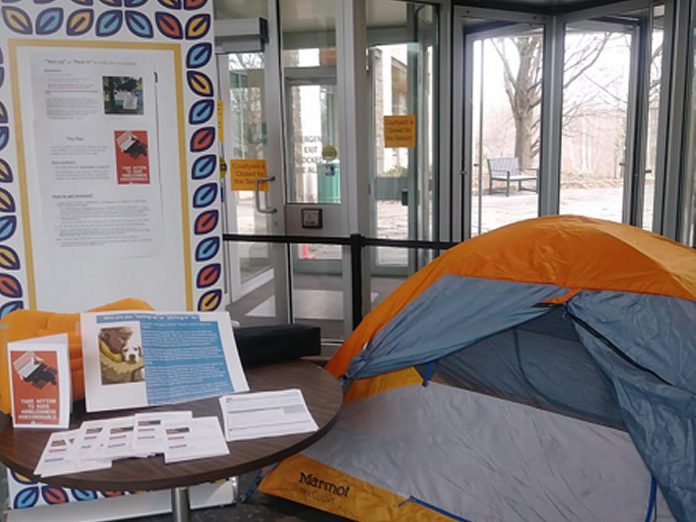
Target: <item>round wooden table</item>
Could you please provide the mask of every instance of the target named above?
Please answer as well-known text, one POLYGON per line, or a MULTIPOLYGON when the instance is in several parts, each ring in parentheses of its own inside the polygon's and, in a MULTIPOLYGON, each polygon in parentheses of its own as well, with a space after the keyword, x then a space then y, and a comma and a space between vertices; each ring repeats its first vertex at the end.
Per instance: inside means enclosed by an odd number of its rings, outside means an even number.
MULTIPOLYGON (((310 433, 231 442, 229 455, 170 464, 165 464, 162 455, 145 459, 129 459, 115 461, 111 469, 44 478, 35 476, 33 472, 52 430, 14 429, 10 417, 0 414, 0 460, 11 469, 37 481, 69 488, 112 491, 172 490, 172 508, 175 521, 189 520, 188 486, 233 477, 281 460, 305 448, 323 436, 335 422, 343 397, 342 389, 336 379, 317 365, 304 361, 292 361, 245 370, 251 391, 264 391, 300 388, 309 409, 319 428, 316 432, 310 433)), ((217 397, 139 411, 158 411, 191 410, 194 417, 217 416, 223 426, 219 402, 217 397)), ((83 420, 127 416, 136 410, 120 410, 98 414, 73 412, 70 429, 78 428, 83 420)))

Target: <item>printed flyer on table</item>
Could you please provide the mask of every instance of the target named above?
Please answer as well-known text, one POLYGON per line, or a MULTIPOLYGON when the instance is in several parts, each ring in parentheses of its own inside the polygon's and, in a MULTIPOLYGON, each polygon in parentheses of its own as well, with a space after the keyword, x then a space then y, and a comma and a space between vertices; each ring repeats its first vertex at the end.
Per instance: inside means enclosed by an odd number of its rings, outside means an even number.
POLYGON ((82 314, 81 320, 87 411, 97 411, 171 404, 249 390, 238 354, 228 313, 222 312, 200 313, 110 312, 82 314))

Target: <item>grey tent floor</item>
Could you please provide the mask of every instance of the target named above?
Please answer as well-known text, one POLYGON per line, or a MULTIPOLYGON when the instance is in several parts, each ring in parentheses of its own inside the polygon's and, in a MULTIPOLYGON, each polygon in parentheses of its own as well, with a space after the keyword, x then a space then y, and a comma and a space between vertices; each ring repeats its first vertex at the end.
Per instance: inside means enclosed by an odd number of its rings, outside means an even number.
MULTIPOLYGON (((341 517, 334 516, 302 505, 257 492, 245 503, 225 507, 196 510, 192 513, 191 522, 216 522, 220 521, 231 522, 251 521, 266 522, 342 522, 348 520, 341 517)), ((0 506, 5 507, 8 492, 6 468, 0 464, 0 506)), ((167 522, 171 520, 171 515, 159 515, 161 516, 143 517, 129 520, 143 522, 167 522)), ((254 475, 246 475, 240 478, 240 491, 245 491, 254 475)), ((4 517, 0 513, 0 521, 4 517)))

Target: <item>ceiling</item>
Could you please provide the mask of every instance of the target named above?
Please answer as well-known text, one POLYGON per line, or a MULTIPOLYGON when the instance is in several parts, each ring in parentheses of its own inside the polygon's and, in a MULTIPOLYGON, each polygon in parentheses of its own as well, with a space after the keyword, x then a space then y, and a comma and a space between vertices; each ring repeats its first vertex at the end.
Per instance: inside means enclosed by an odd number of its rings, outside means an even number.
MULTIPOLYGON (((532 10, 550 14, 614 3, 620 0, 454 0, 454 4, 494 8, 520 9, 527 11, 532 10)), ((299 21, 305 18, 320 18, 325 17, 333 19, 336 8, 336 0, 280 0, 281 10, 289 16, 294 17, 299 21)), ((263 0, 213 0, 217 18, 245 18, 267 16, 267 2, 263 0)), ((395 0, 367 0, 367 10, 368 20, 372 20, 376 24, 397 22, 405 18, 406 3, 395 0)))
POLYGON ((620 0, 491 0, 454 0, 454 4, 491 8, 514 9, 537 12, 545 14, 554 14, 615 3, 620 0))
MULTIPOLYGON (((280 7, 283 30, 287 32, 300 32, 321 29, 335 29, 335 20, 337 8, 336 0, 280 0, 280 7)), ((370 27, 386 27, 401 26, 406 23, 407 3, 394 0, 367 0, 366 18, 370 27)), ((268 17, 266 1, 232 0, 214 0, 216 18, 241 18, 268 17)))
MULTIPOLYGON (((283 30, 285 32, 304 32, 320 30, 334 30, 338 0, 279 0, 283 30)), ((455 4, 473 7, 498 8, 549 14, 553 14, 613 3, 617 1, 597 0, 454 0, 455 4)), ((396 0, 367 0, 367 14, 368 27, 403 27, 406 23, 408 2, 396 0)), ((268 19, 267 0, 214 0, 216 19, 235 18, 233 19, 262 17, 268 19)))

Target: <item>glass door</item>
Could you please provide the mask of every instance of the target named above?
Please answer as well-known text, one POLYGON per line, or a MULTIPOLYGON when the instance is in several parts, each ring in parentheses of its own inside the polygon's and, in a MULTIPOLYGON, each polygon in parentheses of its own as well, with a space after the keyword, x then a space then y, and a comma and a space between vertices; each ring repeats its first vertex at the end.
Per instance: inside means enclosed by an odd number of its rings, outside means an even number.
POLYGON ((453 151, 453 162, 462 169, 453 181, 454 212, 462 217, 453 221, 453 239, 464 239, 515 221, 550 214, 576 214, 623 222, 650 228, 655 198, 655 173, 660 147, 658 128, 661 107, 660 96, 664 7, 635 3, 629 12, 615 12, 611 6, 559 15, 551 21, 541 16, 470 8, 455 8, 455 44, 454 91, 462 93, 454 114, 462 114, 462 126, 453 127, 453 143, 462 145, 453 151), (544 50, 553 54, 546 61, 544 50))
MULTIPOLYGON (((285 67, 285 79, 286 121, 288 141, 287 158, 288 202, 295 205, 341 205, 341 166, 338 157, 338 129, 336 115, 336 81, 335 54, 329 55, 331 63, 327 64, 326 54, 319 54, 321 66, 285 67)), ((292 259, 295 272, 299 274, 323 273, 336 275, 342 273, 342 256, 340 247, 315 244, 301 244, 292 246, 292 259)), ((298 51, 297 54, 286 53, 291 62, 307 60, 307 53, 298 51)))
POLYGON ((653 5, 650 11, 651 16, 649 29, 650 33, 648 77, 646 146, 645 167, 645 174, 642 185, 642 204, 642 216, 641 227, 646 230, 652 230, 654 217, 655 201, 655 186, 657 167, 658 136, 661 94, 663 52, 665 36, 665 5, 653 5))
MULTIPOLYGON (((682 241, 686 244, 696 248, 696 148, 692 147, 687 158, 684 197, 682 216, 683 234, 682 241)), ((696 4, 692 8, 690 29, 691 39, 689 62, 689 99, 687 119, 688 124, 685 129, 687 143, 696 143, 696 4)))
MULTIPOLYGON (((246 20, 231 31, 218 36, 218 90, 220 94, 219 133, 219 160, 221 164, 223 204, 223 232, 253 236, 279 234, 283 222, 278 220, 277 201, 269 181, 256 183, 255 178, 259 177, 279 179, 278 171, 282 150, 280 137, 281 121, 269 108, 274 106, 274 91, 268 88, 273 76, 272 61, 261 37, 253 43, 246 33, 237 34, 237 27, 262 27, 264 22, 258 18, 246 20)), ((248 241, 224 242, 228 308, 232 319, 244 326, 288 323, 288 302, 285 284, 287 277, 287 265, 285 247, 281 245, 248 241)))
POLYGON ((543 52, 543 27, 523 25, 474 34, 468 37, 473 53, 472 125, 471 141, 473 162, 470 167, 471 214, 471 235, 475 236, 507 224, 538 216, 538 210, 541 83, 543 52))
MULTIPOLYGON (((267 126, 264 115, 264 52, 240 52, 227 54, 221 59, 220 75, 226 75, 229 108, 227 118, 228 147, 223 148, 222 158, 230 158, 224 162, 226 171, 229 159, 265 161, 266 130, 267 126)), ((230 259, 233 272, 232 299, 237 300, 263 284, 272 278, 272 268, 269 246, 257 243, 234 243, 229 246, 230 259)), ((245 189, 225 191, 228 197, 225 205, 228 225, 227 231, 231 233, 248 234, 269 234, 271 230, 270 215, 256 212, 253 186, 245 189)))
POLYGON ((629 164, 632 152, 630 128, 632 115, 629 109, 634 79, 632 52, 634 38, 633 23, 621 24, 594 21, 580 22, 566 24, 561 158, 560 213, 575 214, 621 222, 629 220, 625 210, 631 188, 631 172, 629 164))
POLYGON ((454 165, 461 164, 461 174, 453 180, 455 219, 453 234, 456 239, 468 238, 520 220, 536 217, 539 212, 541 113, 543 74, 544 18, 514 13, 500 13, 463 8, 457 11, 455 38, 455 92, 459 92, 458 106, 462 116, 462 125, 454 129, 454 143, 461 143, 461 149, 454 151, 454 165))
MULTIPOLYGON (((225 125, 224 161, 245 169, 241 174, 231 167, 225 185, 228 233, 273 237, 274 244, 241 239, 230 246, 231 306, 232 317, 246 326, 294 321, 320 326, 324 342, 340 342, 352 328, 353 305, 350 267, 351 251, 346 245, 351 233, 380 238, 438 240, 438 149, 439 5, 395 0, 340 1, 336 0, 269 0, 265 2, 220 4, 220 12, 235 18, 245 15, 266 17, 262 50, 227 48, 228 54, 220 58, 225 125), (239 177, 248 183, 232 189, 231 179, 239 177)), ((363 250, 363 311, 397 285, 399 280, 432 258, 430 250, 371 248, 363 250)), ((250 24, 235 19, 229 26, 243 31, 250 24)), ((215 31, 223 37, 228 24, 220 22, 215 31)), ((250 40, 244 32, 240 41, 250 40)))
MULTIPOLYGON (((341 2, 334 0, 289 0, 279 3, 281 37, 284 104, 285 169, 285 234, 315 237, 348 237, 343 143, 339 131, 339 91, 337 79, 339 66, 337 20, 342 10, 341 2)), ((320 327, 325 344, 340 343, 347 329, 344 319, 350 311, 346 278, 350 272, 348 259, 341 245, 314 242, 290 245, 289 249, 292 320, 320 327)))
POLYGON ((643 7, 635 6, 629 11, 614 11, 607 5, 600 16, 595 9, 590 16, 580 11, 564 18, 564 59, 559 208, 561 213, 576 214, 627 223, 651 230, 656 197, 655 176, 661 143, 658 137, 660 120, 665 6, 645 2, 643 7))
MULTIPOLYGON (((388 0, 367 0, 368 67, 371 113, 371 226, 370 235, 374 238, 408 240, 433 240, 437 235, 437 124, 438 60, 439 56, 438 35, 438 6, 423 3, 388 0), (395 140, 395 129, 390 125, 399 125, 405 139, 395 140)), ((398 248, 376 247, 372 256, 372 276, 403 276, 413 273, 431 259, 431 252, 398 248)))

